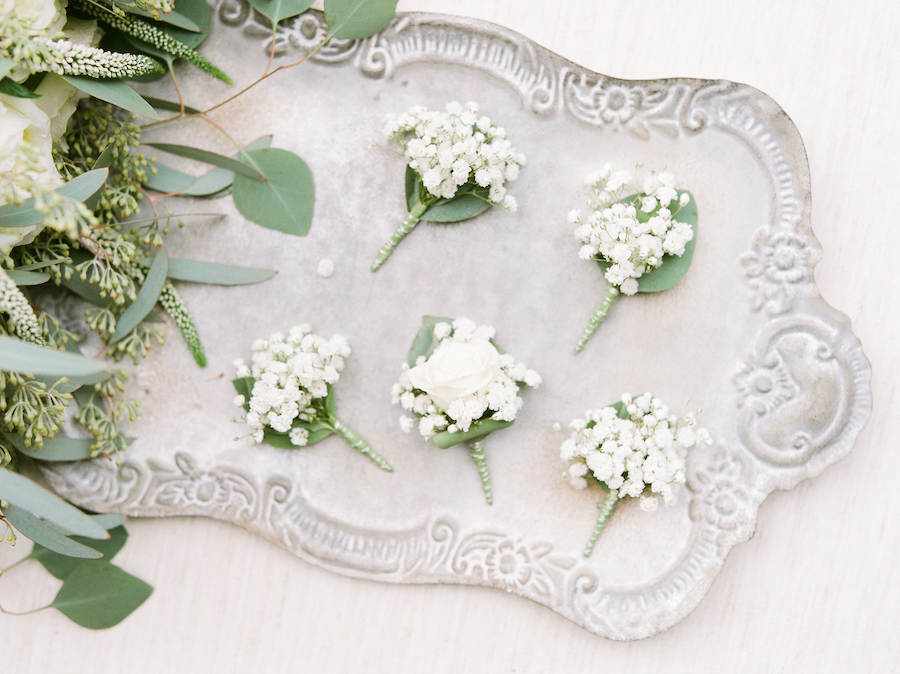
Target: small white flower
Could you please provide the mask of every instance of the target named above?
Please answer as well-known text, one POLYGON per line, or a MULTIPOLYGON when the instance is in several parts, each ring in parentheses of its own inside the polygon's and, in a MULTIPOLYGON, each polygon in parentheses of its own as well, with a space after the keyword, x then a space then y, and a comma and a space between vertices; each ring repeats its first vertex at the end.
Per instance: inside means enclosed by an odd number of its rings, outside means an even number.
POLYGON ((414 425, 414 420, 406 415, 404 415, 399 418, 400 425, 403 432, 408 433, 411 431, 414 425))
POLYGON ((306 429, 297 427, 292 429, 289 434, 289 438, 291 443, 296 446, 306 446, 308 440, 309 434, 306 429))
POLYGON ((233 404, 239 407, 243 407, 246 401, 245 400, 245 396, 243 395, 237 395, 233 400, 233 404))

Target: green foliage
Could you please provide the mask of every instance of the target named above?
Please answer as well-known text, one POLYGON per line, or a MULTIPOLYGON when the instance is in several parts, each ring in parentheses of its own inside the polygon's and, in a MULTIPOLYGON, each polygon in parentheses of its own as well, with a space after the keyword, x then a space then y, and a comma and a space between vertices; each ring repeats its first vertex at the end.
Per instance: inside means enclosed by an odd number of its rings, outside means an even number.
POLYGON ((246 218, 264 227, 297 236, 305 236, 309 231, 312 222, 314 203, 314 187, 312 173, 304 161, 294 153, 280 149, 267 148, 241 152, 241 158, 265 176, 265 182, 253 180, 239 174, 235 175, 233 187, 233 197, 236 208, 246 218))
POLYGON ((74 622, 89 629, 104 629, 116 625, 142 604, 152 594, 152 586, 103 560, 97 560, 79 565, 67 576, 51 606, 61 612, 74 622))
POLYGON ((439 223, 450 223, 462 221, 473 218, 491 207, 492 203, 489 198, 489 188, 479 186, 473 182, 467 183, 459 188, 456 195, 450 199, 436 198, 425 190, 418 175, 414 170, 407 166, 405 177, 405 186, 408 209, 412 210, 418 201, 428 206, 419 219, 425 221, 439 223))
POLYGON ((70 84, 93 97, 112 104, 129 111, 153 119, 162 119, 145 100, 123 81, 117 80, 100 80, 85 76, 64 75, 63 78, 70 84))
POLYGON ((273 27, 280 21, 297 15, 309 9, 313 5, 313 0, 250 0, 250 4, 258 11, 272 22, 273 27))
POLYGON ((512 425, 513 421, 500 421, 488 418, 473 423, 470 427, 468 431, 458 431, 455 433, 450 433, 446 431, 436 433, 433 438, 435 445, 442 449, 446 449, 461 443, 470 443, 482 439, 495 430, 499 430, 512 425))
POLYGON ((265 175, 255 167, 244 162, 198 148, 170 143, 148 143, 148 146, 176 155, 221 167, 254 180, 262 181, 266 179, 265 175))
POLYGON ((102 361, 90 360, 82 356, 31 344, 10 337, 0 336, 0 370, 24 372, 38 375, 55 376, 82 376, 102 372, 106 367, 102 361))
MULTIPOLYGON (((673 202, 677 209, 673 214, 673 219, 690 225, 695 235, 685 246, 685 251, 682 256, 664 255, 662 263, 657 267, 645 273, 637 279, 638 285, 638 292, 657 292, 665 290, 673 286, 681 280, 687 272, 692 262, 697 236, 698 216, 696 202, 691 194, 685 191, 678 191, 678 196, 673 202), (677 200, 683 194, 687 194, 691 197, 689 203, 683 207, 677 208, 677 200)), ((646 222, 658 212, 658 207, 649 213, 645 213, 637 207, 637 214, 640 222, 646 222)), ((604 261, 598 261, 604 274, 611 263, 604 261)), ((628 197, 622 200, 625 203, 636 203, 637 197, 628 197)))
MULTIPOLYGON (((41 545, 36 541, 29 557, 39 562, 52 575, 58 579, 64 580, 83 562, 79 559, 65 554, 60 554, 41 545)), ((97 553, 96 559, 102 557, 108 562, 112 560, 125 545, 128 535, 124 526, 119 525, 109 529, 109 538, 98 540, 75 536, 70 537, 72 541, 87 547, 97 553)))
POLYGON ((424 316, 423 319, 423 324, 416 336, 411 346, 408 356, 408 363, 410 367, 414 367, 418 358, 423 355, 426 359, 434 352, 439 340, 434 336, 434 327, 439 323, 448 323, 452 324, 453 319, 441 317, 424 316))
POLYGON ((255 284, 269 279, 275 276, 277 271, 232 265, 169 258, 168 278, 175 280, 208 284, 229 286, 255 284))
POLYGON ((324 6, 326 21, 330 32, 336 38, 353 40, 367 37, 379 32, 388 26, 394 16, 397 0, 325 0, 324 6))
POLYGON ((166 279, 168 271, 168 256, 165 249, 160 249, 149 269, 143 284, 134 301, 119 318, 115 330, 108 341, 113 344, 135 329, 140 322, 147 316, 156 304, 166 279))
POLYGON ((36 546, 40 545, 45 549, 55 552, 68 558, 87 559, 96 559, 104 556, 100 552, 69 538, 56 529, 46 524, 31 513, 8 504, 2 511, 7 520, 21 533, 34 542, 36 546))
POLYGON ((5 77, 0 78, 0 94, 4 94, 12 97, 27 98, 39 98, 40 96, 12 79, 4 76, 5 77))

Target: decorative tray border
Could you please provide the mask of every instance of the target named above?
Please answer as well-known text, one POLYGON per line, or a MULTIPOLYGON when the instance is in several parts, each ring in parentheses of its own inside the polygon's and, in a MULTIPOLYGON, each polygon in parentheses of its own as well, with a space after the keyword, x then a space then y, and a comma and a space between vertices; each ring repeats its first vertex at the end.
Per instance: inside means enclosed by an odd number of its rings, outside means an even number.
MULTIPOLYGON (((588 125, 646 140, 657 133, 673 138, 714 129, 739 139, 769 173, 775 197, 769 222, 762 223, 741 261, 758 330, 744 369, 733 378, 738 407, 738 444, 718 445, 688 476, 692 533, 687 551, 664 578, 639 588, 606 587, 586 559, 554 550, 552 544, 488 530, 466 530, 453 515, 433 516, 421 525, 400 531, 371 531, 348 525, 314 508, 295 481, 280 475, 265 480, 227 464, 202 465, 187 452, 177 452, 173 461, 127 459, 117 470, 105 461, 56 465, 45 472, 52 487, 65 497, 88 508, 140 516, 200 515, 233 522, 277 543, 310 562, 346 575, 389 582, 473 584, 509 590, 547 606, 594 633, 619 641, 653 636, 684 618, 703 598, 732 547, 752 537, 759 505, 774 489, 790 489, 847 455, 871 411, 870 368, 845 316, 826 305, 815 286, 812 269, 822 254, 810 228, 809 172, 801 138, 789 118, 769 97, 750 87, 729 82, 688 79, 625 81, 594 74, 505 29, 478 20, 426 14, 401 14, 379 35, 360 41, 333 41, 313 57, 317 63, 349 63, 370 78, 390 78, 401 66, 418 62, 453 63, 483 71, 511 86, 534 113, 550 117, 565 110, 588 125), (808 413, 797 419, 794 403, 802 403, 808 413)), ((321 12, 310 11, 279 28, 274 38, 276 55, 310 52, 327 32, 321 12)), ((221 0, 215 11, 218 20, 271 48, 271 27, 242 0, 221 0)))

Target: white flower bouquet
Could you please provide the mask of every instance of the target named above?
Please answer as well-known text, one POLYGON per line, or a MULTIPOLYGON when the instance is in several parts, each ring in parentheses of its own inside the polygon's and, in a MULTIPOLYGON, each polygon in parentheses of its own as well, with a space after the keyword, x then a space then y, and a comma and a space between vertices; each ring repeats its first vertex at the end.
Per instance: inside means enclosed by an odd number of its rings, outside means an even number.
POLYGON ((569 465, 568 474, 571 486, 582 490, 588 485, 586 477, 592 477, 602 485, 608 494, 600 505, 597 522, 583 555, 588 558, 619 500, 626 496, 641 499, 641 509, 649 511, 656 510, 660 496, 667 505, 674 501, 676 486, 685 482, 685 459, 688 448, 712 444, 710 434, 704 429, 697 428, 693 412, 681 418, 669 413, 669 407, 648 392, 634 398, 626 392, 615 405, 587 411, 584 418, 576 418, 569 424, 573 431, 569 439, 563 442, 560 451, 561 459, 569 465))
POLYGON ((250 429, 250 436, 256 444, 264 442, 276 447, 287 449, 309 446, 336 432, 352 447, 368 457, 384 470, 392 472, 392 467, 353 431, 337 418, 333 388, 351 351, 348 342, 343 336, 337 335, 328 340, 311 333, 309 325, 302 324, 292 328, 287 336, 277 332, 267 340, 256 340, 252 346, 252 365, 248 367, 241 358, 235 361, 236 377, 233 383, 238 394, 233 402, 245 410, 244 420, 250 429))
MULTIPOLYGON (((541 382, 540 376, 497 348, 492 342, 496 330, 488 326, 478 326, 467 318, 450 319, 425 316, 422 327, 414 341, 399 381, 394 384, 392 392, 393 402, 419 417, 418 431, 426 439, 433 439, 438 448, 445 449, 464 442, 470 443, 470 452, 481 477, 484 494, 489 505, 493 502, 491 483, 482 441, 490 432, 511 426, 523 404, 518 394, 520 382, 535 389, 541 382)), ((406 432, 412 431, 415 420, 403 414, 400 419, 401 428, 406 432)))
POLYGON ((609 285, 605 296, 594 313, 575 349, 575 353, 580 352, 608 312, 612 303, 619 294, 632 295, 638 292, 657 292, 675 285, 685 274, 692 261, 697 223, 696 203, 689 192, 676 190, 674 176, 670 173, 650 173, 639 192, 631 172, 613 170, 609 163, 599 172, 588 175, 585 182, 592 187, 593 199, 587 203, 591 213, 584 221, 579 209, 568 213, 568 222, 577 225, 574 235, 582 244, 579 254, 580 259, 598 261, 609 285), (634 192, 627 196, 629 185, 635 185, 634 192))
POLYGON ((390 118, 383 130, 389 141, 397 143, 403 151, 407 166, 405 182, 408 214, 387 243, 383 246, 371 268, 373 273, 385 262, 399 242, 422 220, 438 223, 458 222, 475 217, 494 204, 514 212, 518 206, 515 199, 506 193, 505 183, 516 179, 525 160, 524 156, 515 150, 505 136, 505 129, 495 126, 487 116, 477 117, 478 105, 470 101, 465 107, 456 101, 446 105, 446 112, 431 111, 421 106, 414 106, 404 113, 390 118))

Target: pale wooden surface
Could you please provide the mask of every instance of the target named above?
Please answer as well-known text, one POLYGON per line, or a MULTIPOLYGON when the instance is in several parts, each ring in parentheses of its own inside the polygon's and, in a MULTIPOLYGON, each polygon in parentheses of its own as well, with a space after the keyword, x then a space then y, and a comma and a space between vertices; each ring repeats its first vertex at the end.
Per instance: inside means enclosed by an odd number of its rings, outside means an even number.
MULTIPOLYGON (((900 57, 900 5, 893 0, 877 2, 755 0, 747 3, 716 0, 558 0, 552 4, 521 0, 401 0, 398 9, 467 15, 502 24, 592 70, 633 80, 674 76, 727 79, 752 85, 771 95, 791 116, 805 141, 811 167, 814 230, 825 251, 815 276, 826 301, 849 315, 873 368, 874 412, 849 458, 790 492, 773 494, 761 507, 756 537, 734 549, 706 598, 688 618, 662 635, 640 642, 616 643, 594 636, 541 606, 494 590, 466 587, 392 586, 346 578, 320 570, 232 525, 196 519, 130 521, 131 538, 116 563, 155 586, 154 594, 140 610, 114 629, 97 632, 80 629, 52 610, 25 617, 0 616, 0 673, 208 672, 642 672, 895 672, 900 655, 900 574, 896 574, 900 529, 894 473, 900 473, 900 415, 891 415, 900 367, 896 345, 900 334, 891 252, 900 247, 896 200, 900 192, 900 57)), ((59 584, 31 563, 0 577, 0 604, 17 612, 51 601, 59 584)), ((8 564, 28 550, 25 542, 15 551, 0 545, 0 564, 8 564)))

